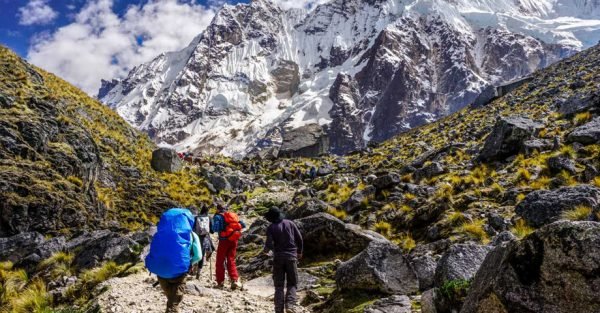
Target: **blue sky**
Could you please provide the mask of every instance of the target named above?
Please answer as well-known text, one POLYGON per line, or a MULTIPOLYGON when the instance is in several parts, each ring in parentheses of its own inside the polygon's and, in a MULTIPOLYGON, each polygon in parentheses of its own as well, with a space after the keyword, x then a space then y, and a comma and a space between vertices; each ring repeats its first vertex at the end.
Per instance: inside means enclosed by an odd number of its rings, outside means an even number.
POLYGON ((0 0, 0 44, 7 46, 32 63, 48 70, 64 78, 93 95, 97 91, 101 79, 119 78, 125 76, 132 67, 149 60, 163 52, 182 49, 208 25, 215 13, 225 1, 221 0, 0 0))
MULTIPOLYGON (((56 12, 56 17, 47 22, 43 20, 38 23, 24 25, 20 23, 22 15, 18 9, 25 8, 30 1, 26 0, 0 0, 0 43, 10 48, 23 57, 26 57, 31 38, 37 34, 51 32, 59 27, 64 26, 72 22, 74 16, 83 6, 87 2, 84 0, 53 0, 45 2, 52 10, 56 12)), ((148 2, 143 0, 116 0, 113 9, 117 14, 122 14, 129 5, 139 5, 148 2)))

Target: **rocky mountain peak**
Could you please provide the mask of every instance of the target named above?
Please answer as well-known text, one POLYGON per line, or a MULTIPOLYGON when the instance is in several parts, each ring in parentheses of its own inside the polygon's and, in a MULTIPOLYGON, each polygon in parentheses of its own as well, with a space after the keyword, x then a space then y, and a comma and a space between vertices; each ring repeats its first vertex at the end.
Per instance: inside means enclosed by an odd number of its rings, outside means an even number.
POLYGON ((116 84, 104 84, 98 97, 114 109, 132 125, 146 132, 159 144, 170 145, 179 150, 241 156, 263 149, 269 135, 309 124, 328 125, 330 152, 343 153, 363 148, 370 141, 379 142, 415 127, 435 120, 468 105, 487 87, 504 83, 529 74, 600 40, 599 15, 596 1, 550 1, 512 0, 490 1, 440 0, 431 1, 417 0, 389 1, 335 0, 319 5, 311 10, 284 10, 268 0, 257 0, 248 4, 226 5, 216 15, 210 25, 183 50, 164 54, 138 67, 116 84), (342 83, 354 86, 340 89, 342 83), (345 77, 345 81, 337 83, 338 77, 345 77))

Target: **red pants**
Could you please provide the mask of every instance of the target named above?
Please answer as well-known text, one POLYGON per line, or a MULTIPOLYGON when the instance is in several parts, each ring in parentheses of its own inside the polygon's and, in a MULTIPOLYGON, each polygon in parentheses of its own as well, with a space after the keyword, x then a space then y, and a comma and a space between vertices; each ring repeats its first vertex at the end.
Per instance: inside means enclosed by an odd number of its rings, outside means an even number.
POLYGON ((237 245, 237 241, 223 240, 219 240, 217 251, 216 260, 216 280, 218 284, 223 283, 225 279, 225 261, 227 264, 227 269, 229 276, 232 281, 238 280, 239 276, 237 270, 235 261, 236 255, 237 245))

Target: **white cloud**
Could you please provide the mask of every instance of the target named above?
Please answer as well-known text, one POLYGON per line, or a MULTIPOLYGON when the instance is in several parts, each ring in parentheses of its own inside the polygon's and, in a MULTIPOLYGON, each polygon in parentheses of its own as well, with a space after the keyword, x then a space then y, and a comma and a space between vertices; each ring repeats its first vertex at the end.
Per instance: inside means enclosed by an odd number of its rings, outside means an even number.
POLYGON ((19 9, 19 24, 24 25, 32 25, 37 24, 41 25, 48 24, 58 17, 58 13, 54 10, 47 4, 48 0, 30 0, 27 4, 19 9))
POLYGON ((28 52, 28 59, 33 63, 64 78, 92 95, 96 94, 102 78, 106 79, 124 77, 130 69, 139 64, 150 60, 162 52, 178 50, 189 44, 193 38, 204 30, 214 15, 213 9, 192 2, 186 3, 176 0, 151 0, 144 5, 130 6, 121 18, 112 10, 113 0, 90 0, 75 17, 74 22, 58 29, 48 37, 41 37, 34 41, 28 52), (137 38, 143 38, 141 45, 137 38))
POLYGON ((321 4, 323 4, 328 2, 331 0, 271 0, 278 5, 283 9, 298 8, 312 9, 321 4))

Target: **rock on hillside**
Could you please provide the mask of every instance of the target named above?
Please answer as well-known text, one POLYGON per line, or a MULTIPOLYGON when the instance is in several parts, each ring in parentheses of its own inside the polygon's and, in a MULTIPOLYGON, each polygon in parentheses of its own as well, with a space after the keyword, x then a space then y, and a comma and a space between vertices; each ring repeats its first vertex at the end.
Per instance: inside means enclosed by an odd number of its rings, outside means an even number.
POLYGON ((542 228, 520 242, 514 242, 498 247, 489 254, 475 278, 461 313, 490 312, 555 312, 559 313, 576 312, 600 312, 600 299, 597 294, 600 287, 600 223, 592 222, 567 222, 563 221, 551 224, 542 228))

